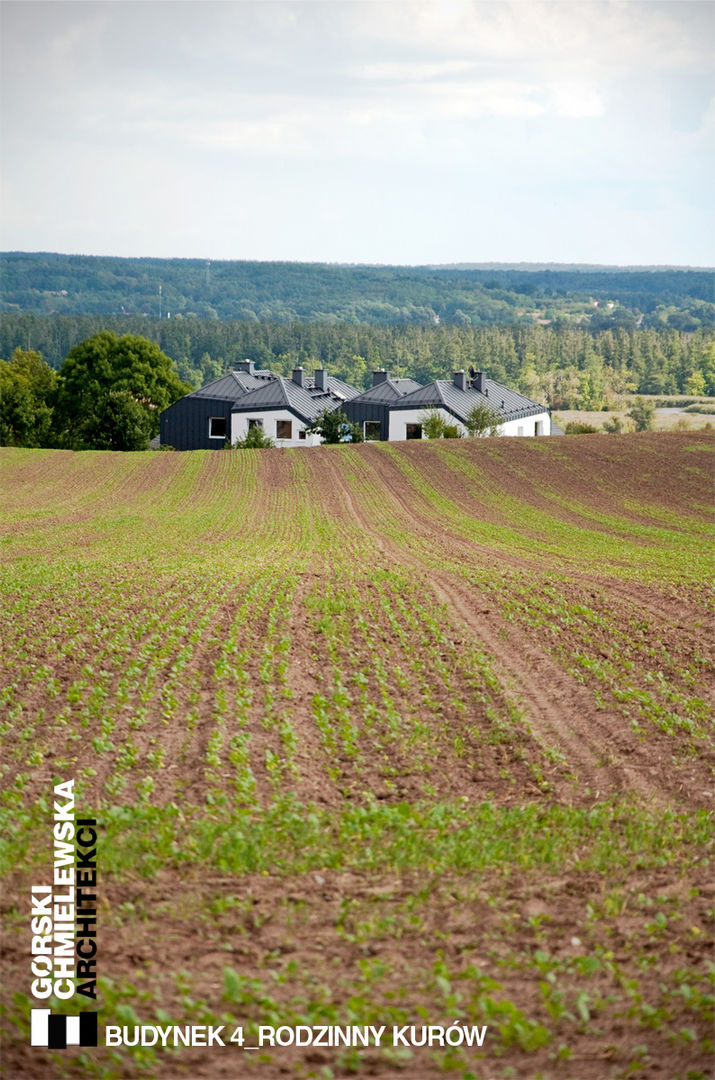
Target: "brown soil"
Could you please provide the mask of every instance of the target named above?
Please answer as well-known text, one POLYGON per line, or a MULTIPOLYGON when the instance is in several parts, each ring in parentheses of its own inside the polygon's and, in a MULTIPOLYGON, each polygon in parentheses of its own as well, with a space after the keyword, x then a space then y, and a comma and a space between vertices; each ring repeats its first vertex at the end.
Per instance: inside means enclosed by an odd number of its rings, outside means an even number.
MULTIPOLYGON (((2 747, 11 772, 25 774, 26 806, 49 789, 58 759, 71 760, 74 773, 89 769, 85 798, 106 803, 116 758, 96 751, 91 740, 101 732, 102 703, 82 727, 88 697, 69 697, 88 663, 103 672, 107 709, 119 702, 127 666, 136 657, 155 670, 143 693, 116 707, 115 747, 132 744, 138 757, 117 800, 131 805, 147 772, 155 778, 151 803, 209 810, 206 797, 218 786, 238 808, 231 740, 246 735, 257 804, 269 805, 279 783, 302 802, 337 810, 371 796, 388 803, 461 799, 510 807, 529 803, 592 806, 614 796, 654 810, 713 808, 713 742, 680 727, 665 731, 639 710, 638 697, 620 701, 577 657, 617 667, 638 693, 657 692, 659 671, 668 689, 653 701, 677 714, 685 699, 712 700, 713 640, 708 583, 663 572, 639 575, 617 565, 620 539, 647 551, 707 526, 715 437, 700 432, 616 437, 417 444, 205 455, 185 490, 177 485, 197 463, 191 455, 84 455, 29 453, 6 470, 11 510, 4 530, 9 569, 83 559, 76 586, 59 593, 41 583, 9 589, 3 679, 29 687, 2 747), (357 745, 330 751, 316 722, 315 695, 329 699, 342 689, 349 700, 357 745), (611 561, 594 559, 574 545, 550 545, 544 534, 546 514, 557 526, 599 534, 611 561), (336 640, 319 630, 320 601, 355 588, 364 606, 335 614, 336 640), (121 548, 113 594, 106 593, 106 559, 123 516, 134 523, 137 549, 121 548), (224 645, 230 638, 251 692, 242 715, 233 704, 236 680, 219 672, 224 645), (588 610, 590 621, 554 615, 558 635, 516 603, 529 600, 546 609, 588 610), (510 742, 490 741, 493 715, 506 718, 517 708, 521 718, 510 742), (484 655, 497 680, 488 693, 474 683, 470 662, 484 655), (441 634, 408 621, 416 603, 438 617, 441 634), (185 626, 161 649, 163 627, 180 608, 185 626), (169 720, 161 695, 183 663, 169 720), (282 720, 295 732, 294 757, 286 763, 282 720), (221 690, 232 701, 219 731, 215 715, 221 690), (284 669, 268 644, 289 639, 284 669), (167 561, 149 543, 160 527, 167 561), (130 626, 128 652, 111 644, 130 626), (53 689, 38 672, 46 663, 58 682, 53 689), (218 729, 218 765, 207 762, 218 729), (279 781, 267 768, 270 760, 281 762, 279 781), (404 598, 407 614, 388 601, 404 598)), ((148 882, 137 872, 103 883, 102 966, 108 977, 135 985, 134 1009, 148 1023, 158 1002, 176 1022, 198 1023, 200 1000, 215 1014, 242 1011, 224 998, 224 966, 260 983, 280 1007, 302 995, 335 1003, 335 1017, 362 988, 365 965, 384 963, 386 975, 372 984, 376 1009, 442 1007, 446 1024, 458 1017, 433 980, 442 958, 455 973, 476 965, 527 1015, 551 1026, 532 958, 539 949, 565 962, 571 1010, 580 991, 604 1002, 592 1022, 562 1027, 547 1049, 475 1056, 468 1067, 477 1080, 507 1077, 582 1080, 708 1076, 703 1052, 676 1033, 694 1024, 687 1001, 661 990, 676 970, 704 968, 713 895, 706 862, 684 881, 665 870, 628 870, 612 882, 578 870, 540 876, 506 867, 490 876, 364 875, 327 870, 299 876, 209 874, 168 866, 148 882), (607 948, 624 977, 601 970, 586 980, 567 966, 582 944, 607 948), (626 979, 637 979, 643 999, 669 1014, 661 1027, 634 1020, 626 979), (643 928, 655 916, 642 898, 660 897, 673 917, 659 938, 643 928), (621 890, 624 904, 591 926, 585 913, 621 890), (429 887, 414 927, 404 914, 416 892, 429 887), (185 1005, 175 975, 189 971, 193 1005, 185 1005), (573 1056, 554 1057, 562 1036, 573 1056)), ((155 1074, 163 1080, 350 1076, 333 1051, 281 1051, 265 1062, 228 1048, 219 1054, 197 1050, 160 1058, 155 1074)), ((27 902, 31 874, 21 869, 3 901, 9 931, 4 943, 5 994, 27 990, 27 902)), ((67 1072, 7 1024, 2 1074, 9 1080, 41 1080, 94 1074, 74 1065, 67 1072)), ((425 1050, 405 1062, 365 1054, 358 1075, 420 1080, 443 1074, 425 1050)), ((146 1065, 128 1062, 120 1076, 155 1075, 146 1065)))

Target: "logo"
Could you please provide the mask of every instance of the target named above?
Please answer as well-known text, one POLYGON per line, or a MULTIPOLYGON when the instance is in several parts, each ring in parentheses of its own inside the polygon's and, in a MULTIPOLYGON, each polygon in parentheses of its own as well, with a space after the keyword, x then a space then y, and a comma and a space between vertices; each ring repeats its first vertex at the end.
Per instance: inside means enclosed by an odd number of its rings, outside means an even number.
POLYGON ((31 1046, 64 1049, 69 1046, 97 1046, 98 1019, 96 1010, 98 877, 97 864, 97 821, 93 818, 76 818, 75 811, 74 779, 53 785, 54 807, 52 832, 53 854, 53 870, 48 882, 31 887, 30 937, 31 943, 31 995, 39 1006, 53 996, 78 1010, 74 1015, 54 1013, 51 1008, 31 1008, 31 1046), (79 1011, 84 1004, 95 1007, 90 1011, 79 1011))
POLYGON ((48 1009, 32 1009, 31 1014, 31 1045, 51 1049, 64 1049, 68 1046, 98 1046, 97 1012, 83 1012, 77 1015, 68 1015, 54 1014, 48 1009))

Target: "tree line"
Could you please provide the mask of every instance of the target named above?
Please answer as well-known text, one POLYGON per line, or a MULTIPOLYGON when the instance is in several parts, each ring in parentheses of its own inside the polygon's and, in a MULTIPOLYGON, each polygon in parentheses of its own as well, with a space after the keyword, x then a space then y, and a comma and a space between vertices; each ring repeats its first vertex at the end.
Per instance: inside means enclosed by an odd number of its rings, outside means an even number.
POLYGON ((445 323, 458 326, 527 325, 535 321, 578 323, 595 330, 654 326, 689 331, 715 326, 713 275, 709 270, 676 269, 622 269, 555 267, 429 267, 347 266, 320 264, 189 259, 142 259, 13 252, 1 255, 2 283, 0 310, 44 314, 80 314, 173 317, 289 323, 297 321, 427 325, 445 323))
POLYGON ((172 360, 179 379, 193 389, 205 384, 247 358, 264 368, 286 375, 299 363, 307 369, 322 367, 361 390, 370 384, 372 371, 380 367, 425 383, 437 378, 451 378, 453 371, 472 366, 554 409, 602 409, 621 394, 715 395, 715 333, 705 330, 691 331, 612 328, 595 332, 572 326, 528 326, 482 327, 446 325, 400 325, 382 326, 299 322, 295 323, 124 318, 100 316, 40 316, 28 313, 0 315, 0 356, 8 360, 16 349, 37 351, 52 369, 59 369, 70 351, 81 342, 102 331, 147 337, 172 360))
POLYGON ((155 343, 136 335, 117 335, 104 330, 71 349, 58 372, 48 365, 37 350, 16 348, 9 361, 0 360, 0 444, 33 448, 54 447, 71 449, 132 450, 145 449, 158 432, 160 412, 192 388, 180 381, 171 360, 155 343))

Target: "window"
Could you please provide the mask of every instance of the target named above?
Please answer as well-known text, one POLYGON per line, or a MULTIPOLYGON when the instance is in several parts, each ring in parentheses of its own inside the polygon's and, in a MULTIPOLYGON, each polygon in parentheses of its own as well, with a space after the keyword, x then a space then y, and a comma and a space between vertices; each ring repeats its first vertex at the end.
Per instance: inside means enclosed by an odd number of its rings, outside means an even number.
POLYGON ((408 423, 406 426, 406 439, 422 439, 422 425, 417 423, 408 423))
POLYGON ((539 436, 543 435, 543 421, 535 421, 535 436, 539 436))
POLYGON ((366 420, 364 423, 364 437, 366 441, 379 441, 381 438, 381 421, 372 421, 366 420))
POLYGON ((288 420, 278 420, 276 423, 276 437, 279 439, 292 439, 292 421, 288 420))
POLYGON ((248 418, 248 428, 249 430, 254 427, 258 427, 263 428, 264 424, 263 419, 259 418, 248 418))
POLYGON ((209 417, 209 438, 221 439, 225 439, 227 434, 227 426, 225 417, 209 417))
POLYGON ((523 436, 524 434, 524 429, 523 425, 519 425, 517 428, 517 436, 523 436))
POLYGON ((307 437, 305 429, 300 429, 299 432, 299 440, 306 440, 307 437))

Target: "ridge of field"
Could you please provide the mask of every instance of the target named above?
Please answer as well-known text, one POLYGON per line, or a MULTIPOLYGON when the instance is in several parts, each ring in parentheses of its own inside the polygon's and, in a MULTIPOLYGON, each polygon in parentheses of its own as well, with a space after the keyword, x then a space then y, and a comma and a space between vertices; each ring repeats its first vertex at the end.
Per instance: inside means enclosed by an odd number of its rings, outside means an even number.
POLYGON ((564 1080, 634 1077, 705 1078, 713 1045, 707 943, 713 912, 712 870, 712 485, 715 436, 701 432, 566 439, 458 440, 282 450, 136 454, 0 449, 2 643, 2 852, 17 881, 8 894, 4 1012, 6 1068, 10 1077, 339 1077, 545 1077, 564 1080), (28 1048, 28 902, 30 881, 49 864, 50 787, 70 775, 78 779, 78 805, 101 819, 101 1023, 308 1023, 488 1024, 485 1048, 285 1049, 254 1057, 192 1049, 179 1054, 139 1047, 61 1055, 28 1048))

